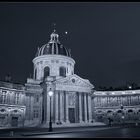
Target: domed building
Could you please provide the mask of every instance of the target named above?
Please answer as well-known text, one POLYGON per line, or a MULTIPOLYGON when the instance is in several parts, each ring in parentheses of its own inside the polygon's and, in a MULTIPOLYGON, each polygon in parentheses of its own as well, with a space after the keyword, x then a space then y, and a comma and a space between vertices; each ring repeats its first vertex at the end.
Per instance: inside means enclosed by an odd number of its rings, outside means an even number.
POLYGON ((74 68, 75 62, 70 53, 59 41, 59 35, 54 31, 50 37, 50 41, 46 44, 39 48, 38 49, 36 56, 33 60, 34 68, 34 75, 33 79, 29 78, 27 79, 27 83, 25 84, 26 90, 26 119, 25 124, 30 124, 34 122, 37 125, 43 124, 44 126, 48 126, 50 119, 50 110, 51 112, 52 123, 55 125, 64 125, 72 123, 91 123, 92 121, 91 97, 92 90, 94 87, 88 80, 80 77, 74 73, 74 68), (53 92, 53 96, 50 98, 48 93, 51 91, 53 92))
POLYGON ((19 84, 15 84, 11 82, 9 76, 7 82, 0 81, 0 127, 22 127, 24 126, 28 127, 35 126, 49 127, 50 119, 54 127, 60 126, 81 125, 92 125, 96 122, 108 123, 108 120, 111 120, 113 124, 118 123, 136 123, 140 122, 140 89, 134 90, 130 89, 121 91, 96 91, 91 83, 86 79, 84 79, 75 74, 74 71, 75 61, 71 56, 71 52, 64 46, 60 43, 59 39, 59 35, 54 31, 50 36, 50 40, 45 44, 38 49, 34 59, 33 60, 33 78, 27 78, 27 82, 23 85, 19 84))

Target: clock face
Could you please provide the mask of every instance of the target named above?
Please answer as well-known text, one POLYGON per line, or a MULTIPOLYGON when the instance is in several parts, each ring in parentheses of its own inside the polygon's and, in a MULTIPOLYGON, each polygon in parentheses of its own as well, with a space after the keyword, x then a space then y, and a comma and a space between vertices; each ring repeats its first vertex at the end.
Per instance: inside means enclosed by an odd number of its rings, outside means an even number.
POLYGON ((72 82, 75 83, 75 79, 72 79, 72 82))

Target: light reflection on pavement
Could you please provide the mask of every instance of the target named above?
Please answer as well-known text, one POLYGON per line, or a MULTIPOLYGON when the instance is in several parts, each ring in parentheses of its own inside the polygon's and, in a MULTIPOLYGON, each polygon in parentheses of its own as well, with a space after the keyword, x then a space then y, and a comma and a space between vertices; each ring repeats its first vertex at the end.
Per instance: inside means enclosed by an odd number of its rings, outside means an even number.
POLYGON ((139 133, 140 128, 117 128, 115 129, 108 129, 96 131, 91 131, 79 132, 71 133, 57 134, 45 135, 29 136, 27 137, 34 138, 93 138, 95 137, 102 138, 112 137, 121 138, 119 137, 126 138, 139 137, 140 139, 140 131, 139 133))

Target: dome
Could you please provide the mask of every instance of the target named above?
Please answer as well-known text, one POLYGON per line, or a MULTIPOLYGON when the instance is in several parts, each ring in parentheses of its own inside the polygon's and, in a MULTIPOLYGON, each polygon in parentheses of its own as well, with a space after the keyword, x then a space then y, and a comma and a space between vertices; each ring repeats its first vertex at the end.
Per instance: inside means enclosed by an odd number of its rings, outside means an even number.
POLYGON ((51 55, 49 54, 54 55, 62 55, 66 56, 71 57, 70 54, 69 50, 68 52, 67 50, 60 42, 58 38, 59 36, 59 35, 55 33, 55 29, 54 31, 50 36, 50 41, 46 44, 44 45, 40 48, 38 48, 38 53, 37 51, 36 57, 38 56, 47 55, 51 55))

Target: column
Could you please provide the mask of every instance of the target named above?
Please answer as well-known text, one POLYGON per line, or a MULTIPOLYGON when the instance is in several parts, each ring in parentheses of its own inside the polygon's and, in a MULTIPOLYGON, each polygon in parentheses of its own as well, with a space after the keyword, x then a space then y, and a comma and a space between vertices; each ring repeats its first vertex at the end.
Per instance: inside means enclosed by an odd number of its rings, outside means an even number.
POLYGON ((31 103, 30 101, 31 107, 31 118, 33 121, 34 115, 33 105, 34 103, 34 97, 31 95, 30 94, 31 98, 31 103))
POLYGON ((11 125, 11 118, 10 114, 11 116, 10 111, 12 110, 8 109, 8 116, 7 117, 8 125, 6 126, 10 127, 11 125))
POLYGON ((130 101, 129 99, 130 103, 129 105, 131 106, 132 105, 131 100, 132 102, 131 98, 131 94, 129 97, 130 97, 130 101))
POLYGON ((91 97, 92 96, 88 95, 88 110, 89 118, 89 122, 93 121, 92 120, 92 110, 91 105, 92 107, 91 101, 91 97))
POLYGON ((7 101, 7 104, 11 103, 10 102, 10 95, 8 90, 6 93, 7 99, 6 97, 7 101))
POLYGON ((84 110, 85 122, 87 122, 87 107, 86 96, 86 92, 84 95, 84 110))
POLYGON ((24 124, 23 124, 25 127, 26 115, 25 117, 26 113, 26 107, 24 110, 24 124))
POLYGON ((68 109, 68 92, 66 92, 66 123, 70 123, 69 122, 68 109))
POLYGON ((139 94, 137 97, 137 106, 139 103, 139 94))
POLYGON ((39 100, 39 106, 40 108, 39 112, 39 116, 40 124, 42 123, 42 95, 39 100))
POLYGON ((83 122, 82 121, 82 108, 81 99, 82 101, 81 97, 81 93, 79 93, 79 123, 83 122))
POLYGON ((63 115, 64 117, 63 113, 63 109, 62 96, 62 90, 60 93, 60 121, 62 124, 63 120, 63 115))
POLYGON ((127 94, 127 106, 129 106, 129 96, 127 94))
POLYGON ((47 109, 46 107, 47 111, 47 120, 46 118, 47 121, 47 125, 49 123, 50 119, 50 98, 48 94, 46 92, 47 96, 47 109))
POLYGON ((58 92, 56 90, 55 97, 55 123, 59 122, 58 121, 58 92))
POLYGON ((29 108, 29 121, 31 121, 31 96, 32 95, 28 94, 28 98, 29 108))
POLYGON ((34 80, 35 78, 35 65, 34 67, 33 78, 34 80))
POLYGON ((46 93, 45 95, 46 91, 43 91, 42 98, 42 111, 43 115, 42 113, 43 117, 42 120, 43 118, 43 124, 46 123, 46 118, 47 112, 46 114, 47 110, 47 97, 46 93))
MULTIPOLYGON (((14 96, 13 90, 12 92, 11 90, 10 97, 10 104, 13 104, 14 96)), ((1 95, 1 97, 2 97, 2 96, 1 95)))
POLYGON ((38 78, 40 81, 41 77, 41 69, 40 64, 39 62, 38 69, 38 78))

